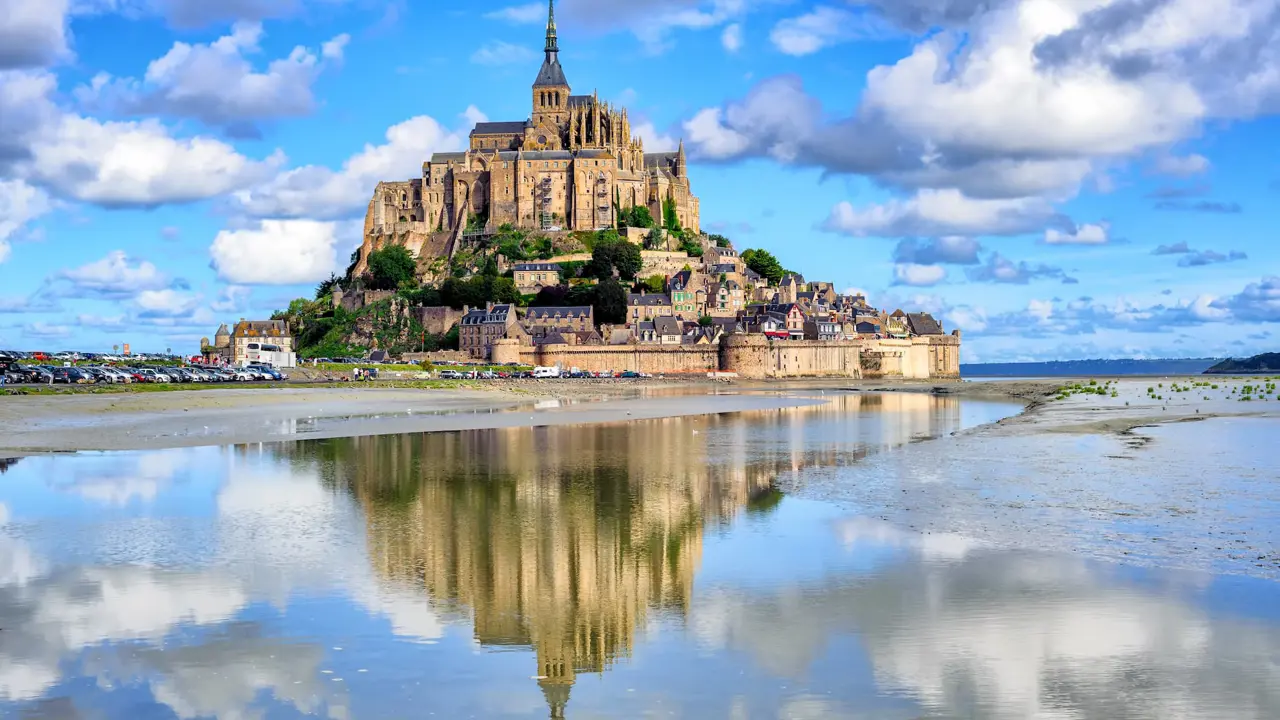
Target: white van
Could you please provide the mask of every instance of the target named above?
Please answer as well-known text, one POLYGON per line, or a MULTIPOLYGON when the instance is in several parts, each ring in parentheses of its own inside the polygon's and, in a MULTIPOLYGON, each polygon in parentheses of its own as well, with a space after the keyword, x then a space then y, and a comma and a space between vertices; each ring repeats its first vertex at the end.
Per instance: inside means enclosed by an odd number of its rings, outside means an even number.
POLYGON ((561 374, 559 367, 535 367, 533 371, 533 378, 539 379, 544 378, 559 378, 561 374))

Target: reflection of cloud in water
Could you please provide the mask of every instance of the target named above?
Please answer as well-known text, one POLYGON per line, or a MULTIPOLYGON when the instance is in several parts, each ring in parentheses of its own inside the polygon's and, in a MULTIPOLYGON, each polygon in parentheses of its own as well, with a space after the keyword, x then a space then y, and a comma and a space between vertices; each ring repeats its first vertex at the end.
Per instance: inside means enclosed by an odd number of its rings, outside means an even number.
POLYGON ((346 701, 343 695, 333 695, 327 677, 318 673, 325 656, 323 649, 313 644, 288 643, 260 636, 257 625, 243 623, 231 625, 200 644, 161 649, 129 645, 109 651, 93 653, 85 662, 85 673, 98 677, 100 683, 110 683, 113 679, 150 678, 150 685, 156 701, 168 706, 181 718, 215 717, 225 720, 262 717, 264 713, 254 707, 261 691, 270 691, 275 700, 292 706, 304 714, 335 718, 346 717, 346 701))
POLYGON ((855 517, 838 521, 835 529, 842 544, 852 552, 862 546, 869 546, 877 548, 893 547, 918 552, 925 560, 961 560, 979 546, 977 542, 964 536, 948 533, 918 533, 906 531, 887 522, 865 517, 855 517))
POLYGON ((1280 632, 1268 625, 1211 616, 1174 592, 1138 586, 1105 570, 1069 559, 972 550, 945 563, 908 561, 878 575, 762 596, 722 588, 700 595, 691 612, 690 628, 705 646, 747 650, 768 672, 802 678, 817 663, 831 662, 832 636, 857 634, 884 691, 905 693, 936 712, 995 718, 1131 718, 1195 717, 1280 718, 1280 632))
MULTIPOLYGON (((0 587, 0 627, 5 628, 0 646, 0 695, 17 700, 37 698, 61 679, 60 663, 84 649, 103 642, 142 641, 157 643, 181 624, 215 624, 229 619, 247 602, 243 593, 220 576, 205 574, 190 574, 127 566, 110 568, 79 568, 62 570, 0 587)), ((2 546, 0 552, 6 554, 15 548, 2 546)))
POLYGON ((57 490, 76 494, 86 499, 112 506, 123 506, 135 499, 150 503, 181 473, 187 472, 197 460, 195 455, 200 451, 188 450, 167 450, 134 454, 109 455, 67 463, 52 484, 57 490))
POLYGON ((371 613, 388 619, 397 635, 422 640, 438 639, 443 633, 443 622, 420 590, 381 581, 372 574, 364 544, 365 526, 349 495, 325 487, 317 467, 308 463, 292 463, 269 456, 237 458, 217 498, 219 563, 251 578, 254 595, 267 597, 282 608, 291 593, 299 589, 342 591, 371 613))

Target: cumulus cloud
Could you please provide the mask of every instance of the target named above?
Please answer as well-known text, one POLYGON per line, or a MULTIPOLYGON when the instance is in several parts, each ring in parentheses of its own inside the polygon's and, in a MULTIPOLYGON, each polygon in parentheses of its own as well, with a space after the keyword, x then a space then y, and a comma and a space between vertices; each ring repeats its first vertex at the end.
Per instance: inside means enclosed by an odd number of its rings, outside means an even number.
MULTIPOLYGON (((905 190, 958 190, 969 198, 1037 199, 1056 204, 1075 195, 1089 176, 1135 158, 1154 157, 1162 171, 1182 175, 1205 171, 1207 163, 1198 155, 1175 156, 1171 149, 1214 119, 1248 118, 1280 107, 1280 16, 1268 1, 1226 0, 1215 6, 1192 0, 1140 2, 1045 3, 1040 0, 868 0, 860 2, 899 26, 919 31, 940 28, 918 40, 908 58, 872 69, 853 113, 826 113, 795 76, 764 78, 741 99, 693 111, 685 122, 691 152, 701 159, 727 162, 756 156, 837 173, 865 174, 886 187, 905 190)), ((1187 208, 1205 211, 1232 209, 1206 205, 1187 208)))
POLYGON ((899 242, 893 253, 893 262, 922 265, 948 264, 967 265, 974 265, 979 263, 978 253, 983 249, 978 241, 970 237, 953 236, 932 239, 923 241, 915 239, 905 239, 899 242))
POLYGON ((1043 243, 1051 245, 1103 245, 1110 242, 1109 229, 1106 224, 1084 224, 1071 231, 1058 230, 1054 228, 1046 229, 1043 243))
POLYGON ((1215 301, 1213 306, 1230 313, 1232 318, 1244 322, 1280 322, 1280 276, 1269 276, 1256 283, 1249 284, 1240 293, 1215 301))
POLYGON ((1015 262, 997 253, 992 254, 983 266, 969 269, 965 272, 972 282, 1008 284, 1027 284, 1034 280, 1043 279, 1059 279, 1065 284, 1075 284, 1075 280, 1067 276, 1063 269, 1042 264, 1030 264, 1024 261, 1015 262))
POLYGON ((531 47, 495 40, 484 44, 471 55, 471 62, 482 65, 493 66, 516 65, 527 65, 537 60, 538 54, 531 47))
POLYGON ((936 265, 925 265, 909 263, 895 265, 894 272, 894 284, 899 285, 923 287, 936 285, 946 279, 947 275, 946 271, 943 267, 936 265))
POLYGON ((307 220, 263 220, 255 227, 239 230, 223 230, 216 236, 210 250, 213 268, 222 281, 239 285, 285 285, 319 282, 338 270, 337 245, 338 224, 307 220))
POLYGON ((72 329, 68 326, 42 321, 37 321, 23 325, 23 331, 26 336, 41 339, 58 339, 70 337, 72 333, 72 329))
POLYGON ((829 46, 857 39, 878 37, 884 34, 884 30, 870 23, 867 15, 840 8, 828 6, 817 6, 804 15, 785 19, 777 23, 771 32, 770 38, 775 47, 786 55, 803 56, 815 53, 829 46))
POLYGON ((1194 251, 1184 255, 1178 262, 1178 266, 1185 268, 1247 260, 1248 254, 1238 251, 1231 251, 1225 254, 1210 250, 1205 251, 1194 251))
POLYGON ((724 28, 721 35, 721 43, 723 48, 730 53, 737 53, 743 46, 743 37, 742 26, 737 23, 732 23, 724 28))
POLYGON ((946 190, 921 190, 909 199, 893 199, 883 204, 857 209, 847 202, 836 204, 822 227, 826 230, 855 236, 1016 235, 1034 231, 1060 219, 1048 202, 1037 198, 997 200, 969 198, 956 189, 946 190))
POLYGON ((6 0, 4 10, 0 15, 0 70, 12 68, 47 66, 68 56, 69 50, 66 29, 66 22, 69 9, 69 0, 6 0))
MULTIPOLYGON (((77 96, 86 106, 139 115, 155 114, 197 119, 208 125, 223 128, 238 135, 256 135, 256 121, 307 115, 314 109, 313 85, 324 65, 315 53, 301 46, 295 47, 286 57, 270 61, 264 71, 256 71, 246 56, 261 52, 262 26, 258 23, 236 23, 231 33, 208 44, 175 43, 166 54, 150 63, 143 79, 115 78, 100 73, 90 85, 77 89, 77 96)), ((343 35, 323 44, 322 57, 339 60, 349 36, 343 35)))
POLYGON ((70 283, 71 289, 64 294, 71 296, 117 299, 133 297, 141 292, 163 290, 170 287, 172 281, 151 262, 129 256, 123 249, 109 252, 104 258, 76 268, 61 271, 55 277, 70 283))
POLYGON ((27 184, 20 180, 0 180, 0 264, 8 259, 11 251, 10 238, 29 222, 42 216, 50 210, 50 202, 44 192, 27 184))
POLYGON ((364 211, 377 184, 383 180, 421 177, 422 162, 435 152, 456 150, 465 147, 467 134, 476 122, 484 119, 483 114, 471 106, 465 114, 465 126, 456 130, 449 130, 433 118, 426 116, 412 118, 389 128, 386 133, 386 142, 381 145, 366 145, 363 150, 345 161, 341 169, 336 171, 323 166, 306 166, 285 171, 265 183, 235 194, 234 201, 240 210, 254 217, 331 219, 351 216, 364 211))
POLYGON ((209 306, 212 311, 220 313, 239 313, 247 309, 252 292, 252 288, 236 285, 230 285, 221 289, 217 297, 209 306))

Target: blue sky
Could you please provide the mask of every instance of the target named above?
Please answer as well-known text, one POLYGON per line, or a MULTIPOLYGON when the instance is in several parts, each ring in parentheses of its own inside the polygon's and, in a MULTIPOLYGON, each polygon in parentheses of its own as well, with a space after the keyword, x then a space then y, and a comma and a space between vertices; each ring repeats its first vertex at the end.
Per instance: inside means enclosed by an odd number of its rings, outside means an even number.
MULTIPOLYGON (((880 307, 926 308, 965 333, 967 362, 1093 357, 1243 355, 1276 349, 1280 319, 1280 251, 1275 244, 1280 178, 1280 0, 564 0, 557 5, 562 62, 572 87, 625 105, 650 151, 685 141, 706 229, 729 235, 739 247, 765 247, 807 277, 862 290, 880 307)), ((359 241, 360 221, 377 180, 413 178, 431 152, 461 148, 474 121, 525 119, 542 43, 545 3, 480 2, 466 12, 414 0, 0 0, 0 331, 0 348, 104 350, 116 344, 190 352, 223 321, 266 316, 343 266, 359 241)))

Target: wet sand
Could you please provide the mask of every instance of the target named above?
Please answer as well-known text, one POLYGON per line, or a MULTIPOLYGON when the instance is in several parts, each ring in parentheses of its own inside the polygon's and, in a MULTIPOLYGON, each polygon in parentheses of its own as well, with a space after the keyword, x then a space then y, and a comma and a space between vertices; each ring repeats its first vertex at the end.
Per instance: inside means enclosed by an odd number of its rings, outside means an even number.
POLYGON ((1280 579, 1280 477, 1273 444, 1280 435, 1280 402, 1274 392, 1262 400, 1240 401, 1241 387, 1261 384, 1259 379, 1198 378, 1121 380, 1114 385, 1117 397, 1078 394, 1065 400, 1037 397, 1024 414, 862 462, 830 477, 784 489, 849 506, 881 520, 931 536, 962 537, 985 546, 1066 553, 1135 564, 1280 579), (1171 384, 1208 381, 1220 386, 1173 394, 1171 384), (1151 400, 1146 389, 1154 386, 1164 400, 1151 400))
POLYGON ((64 452, 151 449, 369 435, 610 422, 789 407, 820 402, 776 393, 741 393, 716 384, 694 383, 686 387, 666 385, 592 385, 559 383, 523 386, 505 385, 483 390, 352 388, 266 388, 138 393, 11 396, 0 402, 0 457, 64 452))

